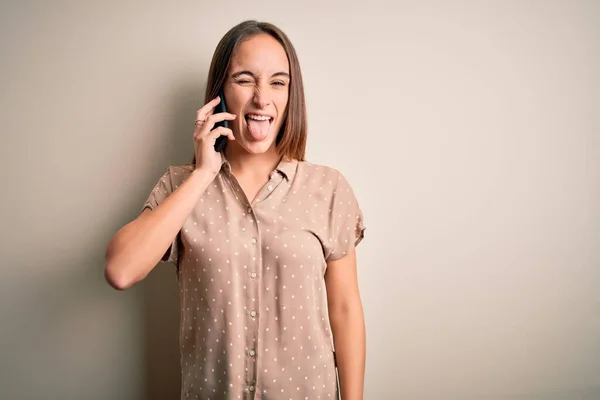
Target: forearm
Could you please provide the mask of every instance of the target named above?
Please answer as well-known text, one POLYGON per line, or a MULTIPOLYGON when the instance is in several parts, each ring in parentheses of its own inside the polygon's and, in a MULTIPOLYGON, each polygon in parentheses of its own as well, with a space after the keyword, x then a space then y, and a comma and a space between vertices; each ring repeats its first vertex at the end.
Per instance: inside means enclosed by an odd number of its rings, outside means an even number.
POLYGON ((330 318, 336 354, 342 400, 362 400, 364 389, 364 379, 366 352, 366 336, 363 312, 361 302, 358 300, 353 303, 330 311, 330 318))
POLYGON ((106 264, 105 275, 110 284, 117 289, 126 289, 144 278, 161 259, 181 228, 185 220, 189 215, 212 180, 211 176, 196 170, 160 205, 152 212, 147 211, 121 229, 113 236, 106 249, 106 264))

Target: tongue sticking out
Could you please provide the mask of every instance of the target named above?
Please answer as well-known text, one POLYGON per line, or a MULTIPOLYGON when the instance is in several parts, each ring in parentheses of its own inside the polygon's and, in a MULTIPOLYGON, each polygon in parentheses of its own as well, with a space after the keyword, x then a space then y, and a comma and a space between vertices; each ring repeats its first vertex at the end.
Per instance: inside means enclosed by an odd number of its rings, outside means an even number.
POLYGON ((266 138, 268 134, 270 126, 270 120, 263 121, 259 121, 247 118, 247 123, 249 132, 255 140, 262 140, 266 138))

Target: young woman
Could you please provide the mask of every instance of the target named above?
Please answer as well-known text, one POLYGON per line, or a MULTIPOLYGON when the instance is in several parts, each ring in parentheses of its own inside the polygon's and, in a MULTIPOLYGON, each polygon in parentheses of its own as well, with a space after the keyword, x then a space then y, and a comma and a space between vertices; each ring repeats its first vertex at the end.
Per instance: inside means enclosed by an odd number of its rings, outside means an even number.
POLYGON ((119 230, 107 246, 106 278, 113 287, 123 290, 142 280, 161 259, 177 265, 181 307, 180 343, 182 376, 181 399, 336 399, 341 392, 342 400, 362 399, 365 362, 365 327, 357 280, 355 246, 364 236, 362 213, 349 183, 337 169, 305 162, 306 114, 301 72, 296 53, 287 36, 273 24, 246 21, 232 28, 218 44, 209 69, 205 105, 197 111, 193 137, 195 156, 192 164, 169 167, 151 192, 139 217, 119 230), (224 150, 217 153, 214 142, 221 136, 228 138, 224 150), (215 106, 226 99, 227 112, 215 112, 215 106), (215 125, 227 120, 229 128, 215 125), (216 96, 222 87, 225 99, 216 96))

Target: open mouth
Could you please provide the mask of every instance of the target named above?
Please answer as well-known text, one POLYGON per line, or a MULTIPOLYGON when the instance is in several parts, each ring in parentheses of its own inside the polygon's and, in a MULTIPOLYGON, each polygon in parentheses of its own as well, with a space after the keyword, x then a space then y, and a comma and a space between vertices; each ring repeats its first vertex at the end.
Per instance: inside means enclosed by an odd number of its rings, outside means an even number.
POLYGON ((254 114, 246 114, 245 116, 246 122, 253 121, 259 122, 263 122, 268 121, 270 124, 273 120, 273 117, 267 116, 262 116, 254 114))
POLYGON ((273 117, 269 116, 254 114, 250 113, 245 115, 245 118, 250 135, 256 140, 261 140, 265 139, 268 135, 270 130, 271 123, 273 122, 273 117))

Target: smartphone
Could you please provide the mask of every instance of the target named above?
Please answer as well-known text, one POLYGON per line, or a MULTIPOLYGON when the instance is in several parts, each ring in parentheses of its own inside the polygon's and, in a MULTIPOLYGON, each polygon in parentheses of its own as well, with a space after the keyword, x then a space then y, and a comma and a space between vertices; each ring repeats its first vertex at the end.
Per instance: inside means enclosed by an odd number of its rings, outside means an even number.
MULTIPOLYGON (((226 108, 226 104, 223 89, 221 88, 219 92, 220 101, 218 105, 214 108, 214 114, 225 112, 227 112, 226 108)), ((219 136, 216 140, 214 148, 217 153, 223 151, 228 140, 227 136, 219 136)), ((229 121, 226 120, 215 123, 215 128, 219 126, 223 127, 228 128, 228 122, 229 121)))

